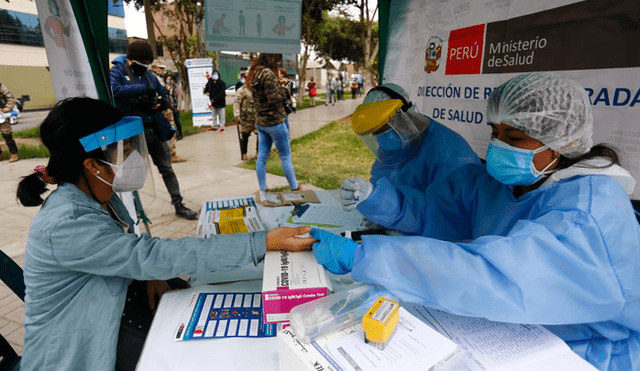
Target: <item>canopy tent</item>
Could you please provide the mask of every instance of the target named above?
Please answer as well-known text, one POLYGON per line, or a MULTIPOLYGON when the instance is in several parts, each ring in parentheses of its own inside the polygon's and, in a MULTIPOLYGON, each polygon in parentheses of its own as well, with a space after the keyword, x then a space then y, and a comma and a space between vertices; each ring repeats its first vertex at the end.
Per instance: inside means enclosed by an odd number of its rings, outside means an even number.
POLYGON ((107 16, 108 0, 96 1, 91 1, 91 5, 89 5, 89 0, 70 0, 82 37, 83 42, 89 62, 99 99, 109 103, 113 104, 113 97, 110 86, 109 75, 109 46, 107 22, 107 16))

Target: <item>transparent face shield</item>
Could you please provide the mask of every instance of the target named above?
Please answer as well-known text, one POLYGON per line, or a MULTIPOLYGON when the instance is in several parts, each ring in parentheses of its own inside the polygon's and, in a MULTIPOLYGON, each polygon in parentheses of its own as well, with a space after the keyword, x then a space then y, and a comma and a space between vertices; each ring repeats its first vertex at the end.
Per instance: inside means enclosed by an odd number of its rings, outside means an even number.
POLYGON ((401 109, 403 105, 402 101, 397 99, 361 104, 352 117, 352 126, 361 139, 380 162, 389 165, 400 163, 408 159, 410 147, 418 141, 428 126, 429 122, 421 123, 419 118, 401 109))
POLYGON ((113 125, 94 133, 79 139, 85 150, 89 152, 101 148, 105 159, 101 161, 111 166, 114 173, 114 178, 111 184, 115 192, 125 192, 136 191, 147 194, 153 198, 155 195, 148 153, 142 121, 139 117, 125 117, 113 125), (143 188, 147 183, 148 187, 143 188), (151 179, 148 183, 147 178, 151 179))

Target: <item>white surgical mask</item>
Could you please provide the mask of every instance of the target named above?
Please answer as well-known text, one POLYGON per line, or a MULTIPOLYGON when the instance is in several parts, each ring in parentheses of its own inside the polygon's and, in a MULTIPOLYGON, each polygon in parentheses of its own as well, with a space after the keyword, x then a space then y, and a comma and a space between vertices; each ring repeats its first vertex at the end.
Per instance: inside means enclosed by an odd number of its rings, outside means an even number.
POLYGON ((144 185, 147 173, 147 163, 142 155, 135 149, 119 166, 103 161, 101 161, 109 165, 115 170, 115 176, 112 184, 98 176, 98 178, 105 183, 112 186, 115 192, 127 192, 141 189, 144 185))

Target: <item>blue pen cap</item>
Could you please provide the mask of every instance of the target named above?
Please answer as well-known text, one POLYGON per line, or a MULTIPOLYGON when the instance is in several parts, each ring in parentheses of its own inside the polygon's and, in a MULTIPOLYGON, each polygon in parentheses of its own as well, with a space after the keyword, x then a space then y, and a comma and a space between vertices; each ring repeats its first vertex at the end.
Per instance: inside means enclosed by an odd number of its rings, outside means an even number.
POLYGON ((80 143, 83 145, 85 152, 90 152, 94 150, 140 134, 144 131, 143 123, 141 118, 136 116, 126 116, 114 124, 95 133, 90 134, 80 139, 80 143))

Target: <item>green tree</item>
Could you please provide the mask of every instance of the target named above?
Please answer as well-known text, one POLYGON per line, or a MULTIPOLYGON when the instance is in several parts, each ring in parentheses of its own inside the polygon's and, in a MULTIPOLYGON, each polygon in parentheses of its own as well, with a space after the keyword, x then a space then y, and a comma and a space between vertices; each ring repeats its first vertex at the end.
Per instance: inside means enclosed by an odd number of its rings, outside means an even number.
MULTIPOLYGON (((327 59, 340 60, 346 60, 355 64, 357 70, 362 70, 372 61, 365 58, 364 44, 362 41, 362 35, 368 33, 365 29, 366 25, 359 20, 354 20, 344 15, 331 16, 326 12, 323 15, 322 32, 315 45, 317 51, 320 57, 327 59)), ((373 21, 371 29, 371 41, 374 45, 378 43, 378 23, 373 21)), ((373 60, 374 68, 377 63, 377 49, 373 48, 375 52, 373 60)))
POLYGON ((356 0, 355 6, 359 11, 359 21, 361 25, 360 32, 360 43, 362 47, 362 53, 364 60, 364 78, 365 84, 371 84, 374 79, 378 79, 378 72, 377 65, 379 45, 377 34, 377 30, 374 34, 374 29, 378 30, 377 22, 374 21, 378 8, 378 4, 376 1, 376 6, 372 13, 370 10, 368 0, 356 0))
POLYGON ((298 91, 298 99, 301 103, 304 94, 306 85, 306 68, 308 60, 310 56, 310 49, 316 45, 317 41, 322 35, 323 12, 331 10, 340 4, 345 4, 348 0, 303 0, 302 9, 301 36, 304 47, 303 52, 300 59, 300 63, 297 67, 300 83, 298 91))

